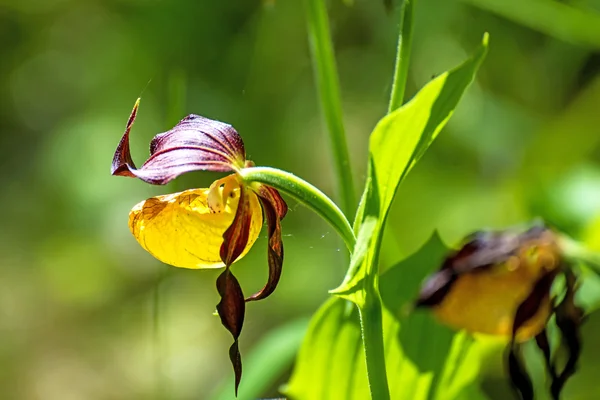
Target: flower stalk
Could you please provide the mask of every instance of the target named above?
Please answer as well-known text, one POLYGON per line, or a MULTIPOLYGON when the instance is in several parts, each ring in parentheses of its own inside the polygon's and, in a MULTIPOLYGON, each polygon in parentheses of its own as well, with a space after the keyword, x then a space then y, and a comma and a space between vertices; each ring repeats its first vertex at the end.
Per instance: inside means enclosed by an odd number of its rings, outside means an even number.
POLYGON ((304 0, 311 54, 318 93, 320 98, 321 106, 329 135, 331 149, 333 156, 338 188, 341 200, 341 209, 347 217, 351 216, 356 206, 356 195, 343 120, 339 83, 329 26, 326 6, 324 0, 304 0))
POLYGON ((388 110, 388 114, 400 107, 404 102, 405 92, 410 61, 410 56, 412 45, 413 20, 414 4, 415 0, 404 0, 400 14, 400 24, 396 57, 393 81, 388 110))
POLYGON ((350 253, 353 251, 356 240, 351 226, 341 210, 333 201, 322 192, 311 184, 292 174, 278 169, 267 167, 253 167, 251 168, 245 168, 240 171, 240 175, 247 184, 251 184, 255 182, 265 184, 285 193, 313 210, 333 227, 343 240, 350 253))

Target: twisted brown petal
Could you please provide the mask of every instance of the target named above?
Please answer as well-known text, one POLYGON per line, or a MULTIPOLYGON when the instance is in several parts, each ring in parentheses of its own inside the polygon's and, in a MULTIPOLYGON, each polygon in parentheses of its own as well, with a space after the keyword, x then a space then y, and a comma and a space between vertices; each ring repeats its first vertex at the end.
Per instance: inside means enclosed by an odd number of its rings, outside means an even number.
POLYGON ((562 345, 567 348, 568 355, 568 359, 562 372, 552 380, 551 393, 554 399, 559 399, 562 390, 567 380, 576 372, 577 366, 581 352, 581 337, 579 329, 583 319, 583 310, 575 304, 576 278, 573 272, 568 268, 565 273, 566 281, 566 293, 564 299, 558 306, 556 310, 556 323, 562 334, 562 345))
POLYGON ((530 294, 519 306, 516 312, 512 330, 512 339, 510 345, 508 361, 509 376, 513 385, 523 400, 533 400, 533 386, 522 361, 517 354, 520 346, 516 342, 517 331, 523 326, 539 312, 541 307, 548 301, 552 284, 559 270, 552 270, 543 274, 536 282, 530 294))
POLYGON ((516 312, 512 330, 513 341, 516 336, 519 329, 527 322, 537 314, 541 306, 547 302, 550 295, 550 290, 553 282, 559 270, 552 270, 543 274, 536 282, 530 294, 519 306, 516 312))
POLYGON ((129 118, 124 134, 115 152, 111 170, 111 174, 139 178, 149 183, 162 185, 167 183, 181 174, 196 170, 205 170, 223 172, 231 171, 244 166, 245 162, 245 151, 242 139, 232 126, 221 122, 212 120, 193 114, 189 115, 179 122, 173 129, 155 136, 150 145, 150 157, 138 170, 130 156, 129 135, 137 114, 139 103, 138 99, 129 118))
POLYGON ((239 283, 228 267, 217 279, 217 289, 221 297, 221 301, 217 304, 217 310, 222 322, 223 326, 233 335, 234 341, 229 350, 229 354, 235 375, 235 392, 237 397, 238 388, 242 374, 242 366, 241 355, 239 351, 238 339, 241 332, 245 313, 245 305, 243 293, 239 283))
POLYGON ((224 240, 220 250, 220 256, 223 262, 226 266, 230 266, 242 254, 246 248, 250 235, 250 230, 252 226, 252 210, 250 206, 250 200, 249 196, 257 196, 251 191, 246 189, 244 185, 240 185, 240 197, 235 217, 231 225, 223 235, 224 240))
POLYGON ((556 369, 551 356, 551 351, 550 344, 547 333, 547 329, 545 329, 537 335, 536 335, 535 339, 537 347, 541 350, 545 360, 546 368, 553 382, 557 377, 556 373, 556 369))
POLYGON ((509 375, 512 383, 520 397, 519 398, 523 400, 534 400, 534 393, 533 384, 526 370, 523 362, 520 357, 520 344, 513 343, 510 347, 508 358, 508 363, 509 375))
POLYGON ((266 285, 258 292, 246 299, 246 301, 251 301, 260 300, 266 298, 275 290, 280 278, 282 269, 284 253, 283 244, 281 234, 281 219, 284 218, 287 212, 287 205, 276 189, 262 185, 259 191, 259 196, 268 225, 269 236, 268 247, 268 253, 269 275, 266 285))

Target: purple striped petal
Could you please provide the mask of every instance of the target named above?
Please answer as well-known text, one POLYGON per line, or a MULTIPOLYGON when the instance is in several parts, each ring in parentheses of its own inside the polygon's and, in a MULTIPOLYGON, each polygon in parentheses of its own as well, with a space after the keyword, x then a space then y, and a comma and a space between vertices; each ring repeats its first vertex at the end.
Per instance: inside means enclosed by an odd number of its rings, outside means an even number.
POLYGON ((197 170, 224 172, 234 171, 245 166, 245 151, 242 139, 234 128, 230 125, 192 114, 180 121, 173 129, 155 136, 150 145, 150 157, 138 170, 131 157, 129 142, 129 135, 137 114, 139 103, 138 99, 129 118, 124 134, 117 148, 113 159, 111 171, 113 175, 136 177, 148 183, 160 185, 165 184, 184 173, 197 170))

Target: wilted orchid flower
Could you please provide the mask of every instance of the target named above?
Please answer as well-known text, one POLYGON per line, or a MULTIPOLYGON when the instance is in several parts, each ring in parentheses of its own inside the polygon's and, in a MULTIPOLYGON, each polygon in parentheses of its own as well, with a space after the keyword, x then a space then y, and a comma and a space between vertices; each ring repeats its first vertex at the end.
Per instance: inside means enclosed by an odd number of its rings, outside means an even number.
POLYGON ((524 400, 533 399, 533 385, 519 357, 519 343, 535 338, 537 344, 544 354, 547 369, 552 382, 550 390, 554 399, 558 399, 565 382, 575 371, 580 352, 579 328, 584 312, 575 304, 576 278, 572 268, 564 256, 556 233, 541 224, 537 224, 526 230, 510 230, 491 232, 477 232, 468 237, 462 248, 447 257, 439 270, 430 276, 423 285, 416 306, 429 307, 440 321, 456 329, 463 329, 469 332, 503 336, 510 340, 508 367, 512 382, 524 400), (552 357, 546 327, 553 313, 556 317, 556 324, 562 334, 562 342, 569 355, 569 359, 560 374, 552 357), (551 296, 551 289, 556 277, 562 274, 565 278, 565 287, 560 303, 555 305, 557 299, 551 296))
POLYGON ((189 115, 179 122, 173 129, 155 136, 150 143, 150 156, 140 168, 136 168, 130 154, 129 134, 136 117, 140 99, 138 99, 128 120, 124 134, 116 150, 112 164, 112 174, 138 178, 150 184, 163 185, 184 173, 197 170, 225 172, 231 171, 235 173, 215 181, 208 189, 192 189, 177 193, 153 197, 134 206, 129 215, 129 227, 135 238, 145 250, 164 263, 178 267, 194 269, 213 268, 226 268, 217 280, 217 289, 221 297, 217 310, 223 324, 233 335, 234 342, 229 351, 236 377, 236 393, 241 377, 242 368, 238 342, 244 318, 245 301, 264 299, 271 294, 279 281, 283 260, 283 248, 280 223, 287 211, 287 206, 276 189, 263 184, 253 183, 247 186, 238 174, 242 169, 252 167, 253 163, 247 160, 242 139, 232 126, 195 115, 189 115), (268 226, 268 253, 269 275, 267 284, 257 293, 245 299, 241 287, 229 267, 247 253, 259 235, 265 214, 268 226))

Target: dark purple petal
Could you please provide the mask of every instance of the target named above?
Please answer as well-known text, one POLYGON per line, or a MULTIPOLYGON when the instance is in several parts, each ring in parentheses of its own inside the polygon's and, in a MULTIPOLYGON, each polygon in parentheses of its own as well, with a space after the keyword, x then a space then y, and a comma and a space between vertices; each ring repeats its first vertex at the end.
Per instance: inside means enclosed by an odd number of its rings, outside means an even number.
POLYGON ((549 298, 552 284, 558 272, 557 270, 551 270, 542 275, 536 282, 531 292, 528 296, 518 307, 513 321, 512 336, 509 349, 508 364, 508 370, 512 384, 523 400, 533 400, 533 387, 531 380, 523 363, 517 354, 521 346, 515 342, 516 336, 518 331, 523 325, 537 314, 541 307, 549 298))
POLYGON ((129 142, 129 133, 137 115, 140 99, 138 98, 128 120, 124 134, 115 152, 112 163, 111 170, 112 175, 135 177, 130 171, 130 169, 136 170, 135 165, 131 157, 129 142))
POLYGON ((559 270, 554 269, 545 273, 536 281, 532 290, 525 300, 518 306, 513 322, 512 333, 513 340, 514 340, 519 329, 538 313, 543 304, 547 302, 550 296, 550 289, 559 270))
POLYGON ((449 293, 452 286, 457 279, 457 275, 453 273, 453 271, 449 269, 443 269, 428 277, 421 288, 415 305, 417 307, 433 307, 440 304, 444 300, 445 296, 449 293))
POLYGON ((548 337, 547 329, 544 329, 537 335, 535 337, 536 344, 543 354, 547 372, 552 380, 555 381, 557 377, 556 370, 555 366, 552 359, 550 343, 548 337))
POLYGON ((284 253, 281 231, 281 220, 285 215, 287 211, 287 205, 275 189, 262 185, 259 191, 259 196, 268 225, 269 236, 268 247, 268 253, 269 275, 266 285, 258 292, 246 299, 246 301, 251 301, 263 299, 269 296, 275 289, 279 281, 281 275, 284 253))
POLYGON ((129 143, 129 134, 136 117, 139 104, 139 98, 128 121, 125 132, 114 155, 111 173, 115 175, 137 177, 151 184, 165 184, 184 173, 196 170, 204 170, 225 172, 243 168, 245 164, 245 149, 241 138, 231 125, 192 114, 180 121, 173 129, 155 136, 150 144, 150 158, 137 170, 131 157, 129 143))
POLYGON ((520 345, 513 343, 510 347, 508 357, 508 370, 511 383, 519 398, 523 400, 534 400, 534 393, 533 384, 528 374, 520 354, 520 345))
POLYGON ((224 241, 220 249, 220 255, 223 262, 226 266, 230 266, 244 251, 248 243, 250 233, 252 213, 248 196, 255 195, 242 185, 240 187, 240 197, 236 214, 232 223, 223 235, 224 241))
POLYGON ((242 329, 245 313, 245 303, 243 293, 239 283, 228 267, 217 279, 217 289, 221 297, 221 300, 216 307, 222 323, 225 328, 232 334, 234 341, 229 350, 230 359, 235 373, 235 393, 237 397, 238 388, 242 374, 242 366, 241 355, 239 351, 238 339, 242 329))
POLYGON ((556 323, 562 335, 561 342, 561 347, 563 347, 568 355, 568 359, 562 371, 553 380, 551 386, 551 392, 554 399, 558 399, 563 388, 568 379, 576 372, 581 352, 581 338, 580 327, 584 318, 584 313, 582 309, 575 304, 575 295, 577 288, 576 277, 571 269, 566 269, 565 273, 566 283, 566 291, 565 296, 561 303, 556 307, 556 323))
POLYGON ((288 209, 287 205, 277 190, 269 186, 265 185, 261 185, 259 194, 262 198, 266 199, 270 202, 277 214, 280 220, 283 220, 287 213, 288 209))

